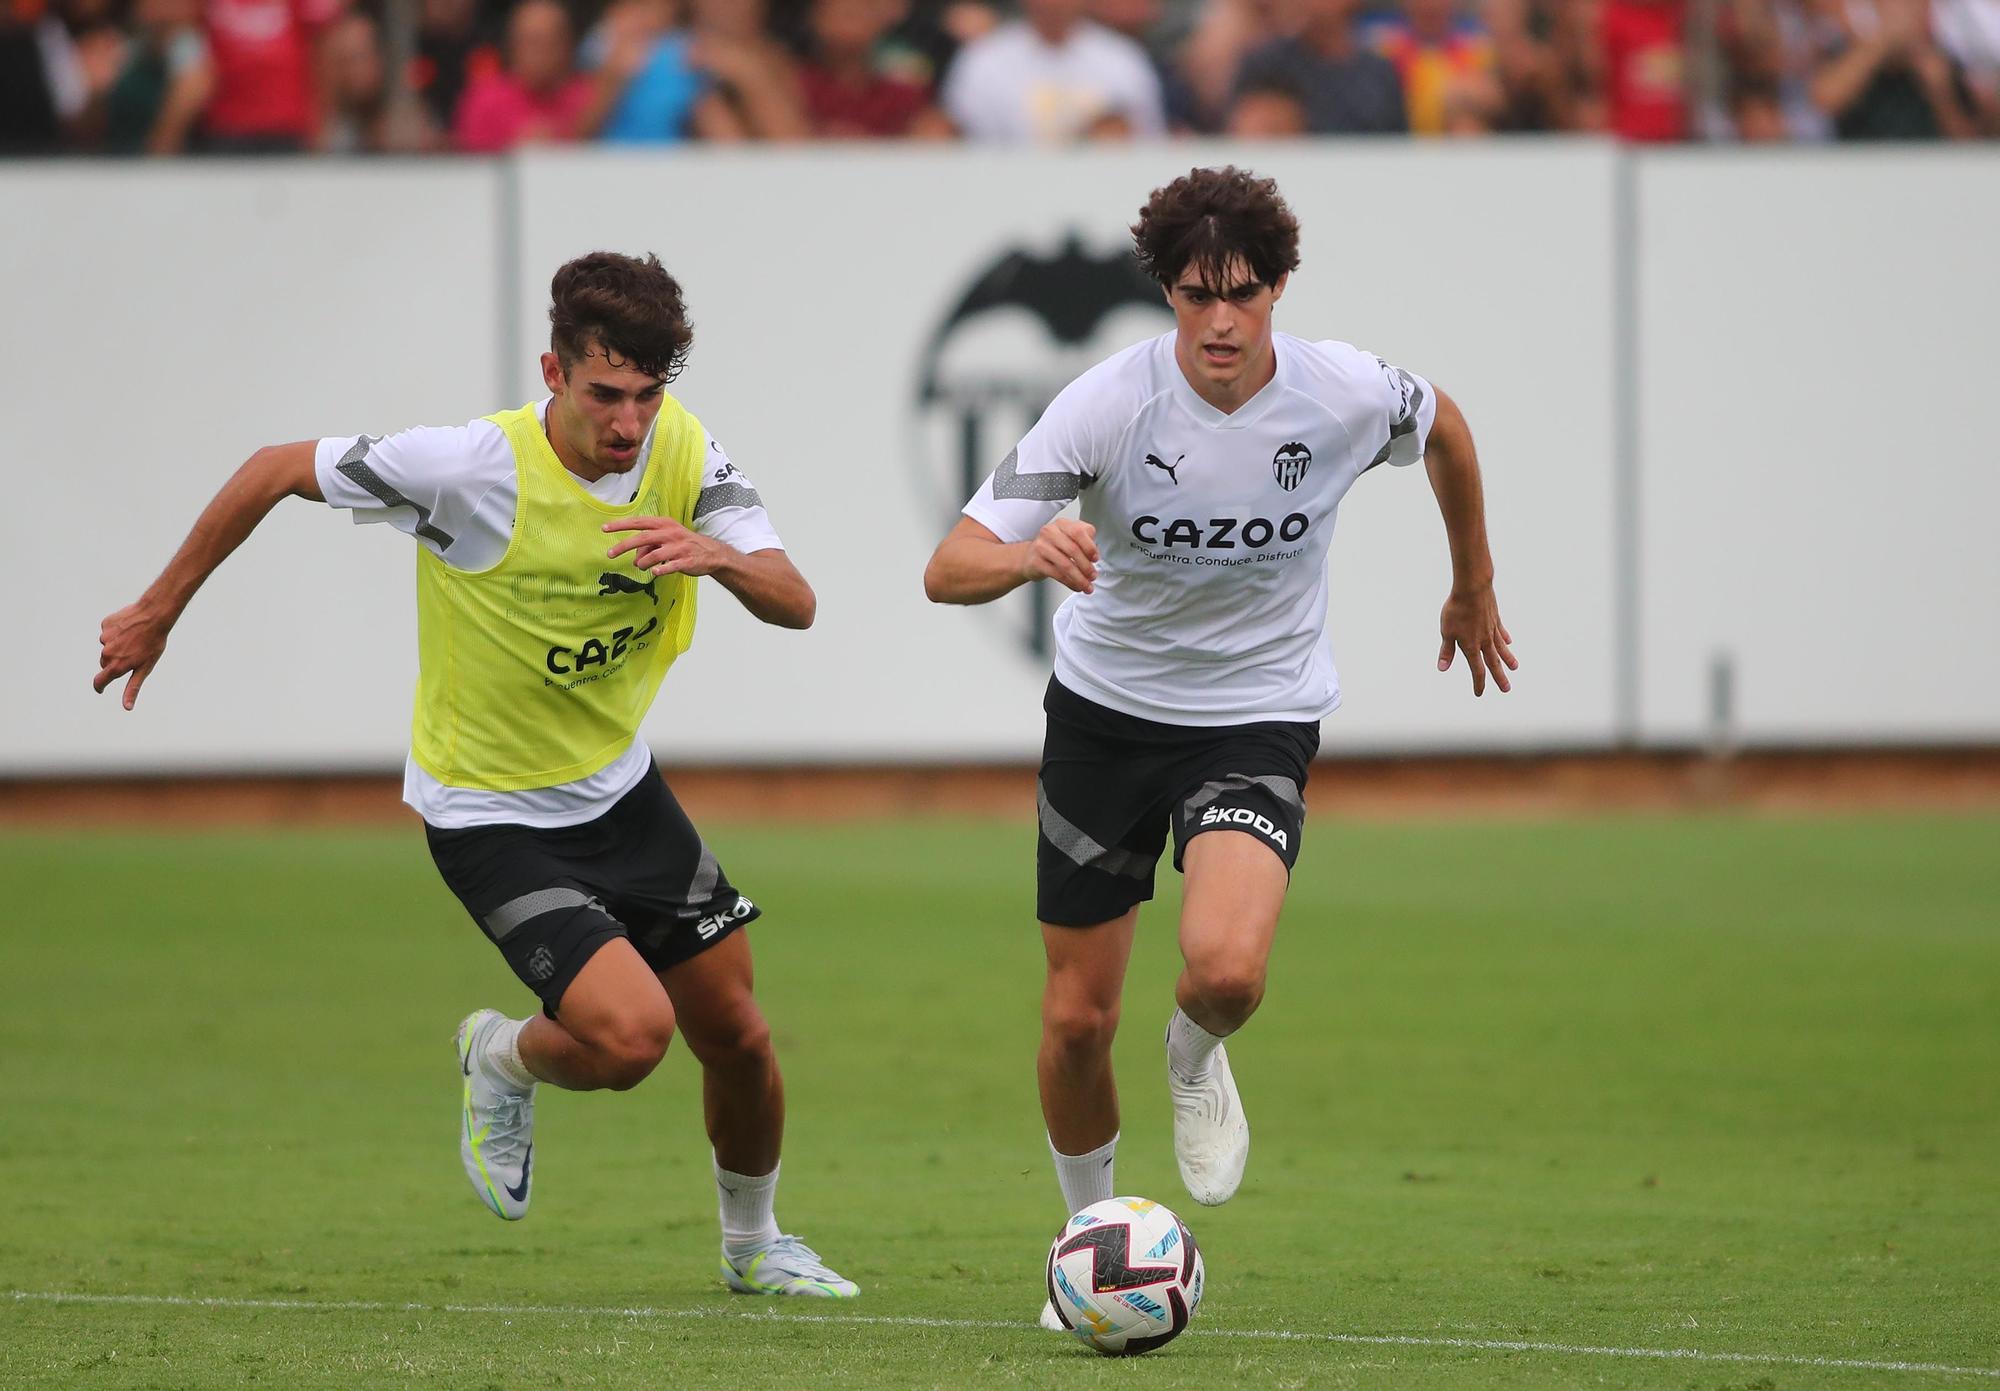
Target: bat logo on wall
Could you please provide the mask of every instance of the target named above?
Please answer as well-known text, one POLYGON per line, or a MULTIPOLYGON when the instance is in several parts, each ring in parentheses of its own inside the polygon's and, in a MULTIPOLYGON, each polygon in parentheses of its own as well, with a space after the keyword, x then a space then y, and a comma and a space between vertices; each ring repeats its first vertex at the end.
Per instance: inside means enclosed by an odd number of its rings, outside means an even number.
MULTIPOLYGON (((1073 377, 1098 360, 1171 325, 1171 313, 1158 285, 1144 275, 1128 247, 1096 253, 1072 230, 1052 255, 1017 246, 1000 252, 950 305, 922 348, 916 383, 914 457, 926 492, 945 527, 1073 377)), ((1045 662, 1049 649, 1048 619, 1055 598, 1042 583, 1022 587, 1023 600, 995 603, 1034 661, 1045 662)))

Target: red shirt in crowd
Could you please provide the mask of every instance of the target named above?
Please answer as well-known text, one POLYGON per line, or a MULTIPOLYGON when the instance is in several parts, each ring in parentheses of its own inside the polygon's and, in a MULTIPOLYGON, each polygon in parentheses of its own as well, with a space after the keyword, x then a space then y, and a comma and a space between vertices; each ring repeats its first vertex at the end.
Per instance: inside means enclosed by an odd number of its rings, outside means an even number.
POLYGON ((311 39, 314 32, 337 16, 340 0, 208 0, 207 29, 215 86, 203 119, 210 134, 225 139, 268 139, 306 142, 314 132, 317 118, 311 68, 311 39))
POLYGON ((1637 141, 1675 141, 1685 138, 1688 128, 1686 83, 1685 0, 1606 0, 1601 16, 1609 127, 1620 138, 1637 141))
POLYGON ((823 68, 808 63, 799 72, 809 121, 815 133, 824 137, 898 137, 908 134, 913 120, 931 103, 925 89, 920 85, 877 75, 856 87, 823 68))
POLYGON ((454 123, 453 141, 458 150, 475 153, 501 153, 519 144, 537 141, 568 141, 578 138, 578 122, 593 98, 593 84, 589 78, 577 75, 545 94, 534 93, 506 71, 489 71, 474 77, 461 100, 454 123))

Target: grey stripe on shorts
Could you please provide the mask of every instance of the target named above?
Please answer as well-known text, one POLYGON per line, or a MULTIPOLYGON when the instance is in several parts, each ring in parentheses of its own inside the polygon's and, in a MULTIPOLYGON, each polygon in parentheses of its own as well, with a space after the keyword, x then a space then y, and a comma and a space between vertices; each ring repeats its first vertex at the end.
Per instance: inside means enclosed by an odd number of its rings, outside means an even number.
POLYGON ((1107 873, 1144 880, 1151 874, 1155 861, 1134 852, 1103 846, 1053 808, 1042 782, 1038 778, 1038 809, 1042 834, 1062 853, 1080 866, 1096 868, 1107 873))
POLYGON ((485 924, 496 943, 503 942, 528 921, 548 913, 565 909, 594 908, 611 918, 609 910, 594 897, 573 888, 557 887, 535 891, 518 897, 502 905, 486 916, 485 924))

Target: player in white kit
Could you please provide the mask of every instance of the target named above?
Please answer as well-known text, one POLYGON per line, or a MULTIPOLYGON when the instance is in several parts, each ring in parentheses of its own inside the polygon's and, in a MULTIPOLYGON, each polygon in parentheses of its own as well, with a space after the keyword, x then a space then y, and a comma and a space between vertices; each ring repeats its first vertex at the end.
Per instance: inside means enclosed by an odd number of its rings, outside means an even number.
POLYGON ((1303 791, 1321 720, 1341 701, 1326 634, 1327 558, 1339 502, 1358 476, 1376 465, 1425 463, 1448 536, 1453 582, 1441 616, 1440 672, 1463 651, 1477 696, 1490 680, 1504 693, 1516 662, 1495 602, 1478 464, 1460 410, 1425 379, 1347 344, 1274 334, 1271 315, 1297 262, 1298 224, 1272 182, 1226 167, 1196 171, 1154 192, 1132 230, 1141 266, 1163 286, 1177 329, 1111 356, 1069 385, 970 501, 926 569, 926 592, 935 602, 984 603, 1042 576, 1074 590, 1054 616, 1056 651, 1039 788, 1038 911, 1048 960, 1038 1074, 1050 1146, 1068 1212, 1111 1196, 1119 1114, 1110 1053, 1135 926, 1170 829, 1186 892, 1178 937, 1184 961, 1165 1038, 1179 1172, 1196 1201, 1217 1205, 1235 1194, 1247 1160, 1249 1132, 1223 1044, 1256 1010, 1304 819, 1303 791), (1056 515, 1078 499, 1080 520, 1056 515))

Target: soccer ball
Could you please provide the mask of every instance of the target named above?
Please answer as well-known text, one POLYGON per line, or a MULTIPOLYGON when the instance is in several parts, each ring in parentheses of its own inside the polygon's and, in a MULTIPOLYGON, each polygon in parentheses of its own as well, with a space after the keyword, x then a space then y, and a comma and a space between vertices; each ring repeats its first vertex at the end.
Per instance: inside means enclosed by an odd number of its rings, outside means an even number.
POLYGON ((1046 1270, 1047 1296, 1065 1327, 1094 1351, 1111 1356, 1135 1355, 1160 1347, 1183 1332, 1201 1304, 1204 1280, 1203 1261, 1192 1234, 1174 1213, 1160 1204, 1139 1197, 1118 1197, 1090 1205, 1069 1218, 1050 1248, 1046 1270))

